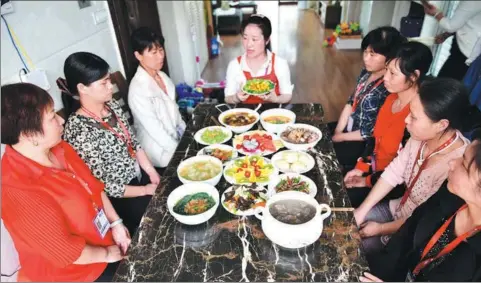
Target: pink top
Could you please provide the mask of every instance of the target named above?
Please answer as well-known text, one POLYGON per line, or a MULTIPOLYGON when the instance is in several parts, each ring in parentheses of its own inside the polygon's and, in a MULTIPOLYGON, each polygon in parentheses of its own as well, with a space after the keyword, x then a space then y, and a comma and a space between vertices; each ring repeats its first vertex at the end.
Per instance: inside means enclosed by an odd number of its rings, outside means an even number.
MULTIPOLYGON (((396 211, 402 198, 390 200, 389 204, 390 210, 395 220, 403 218, 409 217, 416 208, 432 196, 439 188, 446 179, 448 175, 449 166, 448 163, 450 160, 462 157, 469 142, 459 131, 458 135, 464 143, 463 146, 445 155, 434 164, 429 164, 427 168, 423 171, 413 188, 406 202, 398 213, 396 211)), ((394 187, 400 184, 410 182, 411 174, 421 142, 410 138, 403 149, 395 159, 390 163, 381 176, 384 180, 394 187)), ((413 174, 416 175, 419 168, 417 165, 414 170, 413 174)))

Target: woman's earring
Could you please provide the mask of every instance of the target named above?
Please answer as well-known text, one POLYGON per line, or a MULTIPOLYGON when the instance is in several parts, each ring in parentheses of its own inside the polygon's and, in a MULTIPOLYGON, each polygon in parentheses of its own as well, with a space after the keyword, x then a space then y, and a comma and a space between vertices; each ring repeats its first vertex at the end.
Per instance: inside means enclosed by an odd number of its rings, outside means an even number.
POLYGON ((38 146, 39 145, 38 141, 34 140, 32 142, 34 146, 38 146))

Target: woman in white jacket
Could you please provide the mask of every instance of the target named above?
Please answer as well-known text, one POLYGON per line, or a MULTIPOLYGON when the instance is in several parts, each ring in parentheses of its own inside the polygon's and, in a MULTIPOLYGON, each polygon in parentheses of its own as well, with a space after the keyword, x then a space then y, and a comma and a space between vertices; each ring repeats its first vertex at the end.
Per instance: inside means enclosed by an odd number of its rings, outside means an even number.
POLYGON ((134 51, 134 55, 139 62, 139 66, 130 84, 129 89, 128 102, 134 118, 134 124, 137 134, 138 139, 155 167, 166 167, 173 155, 186 126, 180 114, 176 100, 175 86, 168 76, 160 70, 163 66, 165 56, 164 45, 164 38, 147 27, 141 27, 134 31, 131 37, 132 46, 134 51))

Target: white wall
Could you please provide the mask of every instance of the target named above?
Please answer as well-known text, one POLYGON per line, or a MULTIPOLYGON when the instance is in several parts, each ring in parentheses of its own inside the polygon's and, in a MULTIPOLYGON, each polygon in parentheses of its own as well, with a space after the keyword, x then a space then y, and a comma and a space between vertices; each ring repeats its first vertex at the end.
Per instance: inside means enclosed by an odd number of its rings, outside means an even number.
MULTIPOLYGON (((13 30, 27 53, 37 68, 46 70, 48 79, 51 87, 49 91, 55 102, 55 110, 63 108, 59 91, 55 82, 59 76, 63 77, 63 65, 66 58, 71 54, 78 51, 87 51, 97 54, 108 62, 112 71, 121 71, 125 76, 108 8, 106 1, 93 1, 91 6, 80 10, 77 1, 12 1, 14 12, 3 16, 13 30), (95 25, 93 13, 102 10, 107 13, 107 21, 95 25)), ((23 66, 10 40, 5 24, 2 21, 1 28, 1 84, 11 83, 19 81, 18 75, 19 71, 23 66)))
POLYGON ((208 53, 206 31, 205 27, 206 25, 204 14, 203 1, 157 1, 158 10, 163 34, 165 39, 165 46, 169 68, 170 77, 175 84, 185 82, 190 85, 194 85, 198 78, 195 58, 197 51, 200 57, 200 61, 199 68, 201 73, 208 61, 208 53), (196 50, 192 39, 190 21, 191 18, 195 26, 197 35, 196 50), (190 6, 192 13, 188 11, 190 6))

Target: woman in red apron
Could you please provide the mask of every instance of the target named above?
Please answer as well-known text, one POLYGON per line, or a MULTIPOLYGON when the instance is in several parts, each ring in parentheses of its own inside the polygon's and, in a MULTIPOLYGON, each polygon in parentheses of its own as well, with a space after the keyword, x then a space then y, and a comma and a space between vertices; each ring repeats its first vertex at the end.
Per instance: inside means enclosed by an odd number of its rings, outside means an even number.
POLYGON ((245 54, 231 61, 228 67, 227 72, 225 95, 225 101, 228 103, 246 103, 250 104, 267 103, 286 103, 290 101, 292 96, 292 86, 290 80, 290 74, 286 59, 278 58, 275 53, 270 52, 270 36, 272 32, 271 24, 269 19, 262 15, 254 15, 242 23, 241 31, 243 38, 243 46, 245 50, 245 54), (243 85, 248 81, 254 79, 268 79, 275 84, 275 89, 268 94, 259 96, 254 96, 246 94, 242 90, 243 85))

